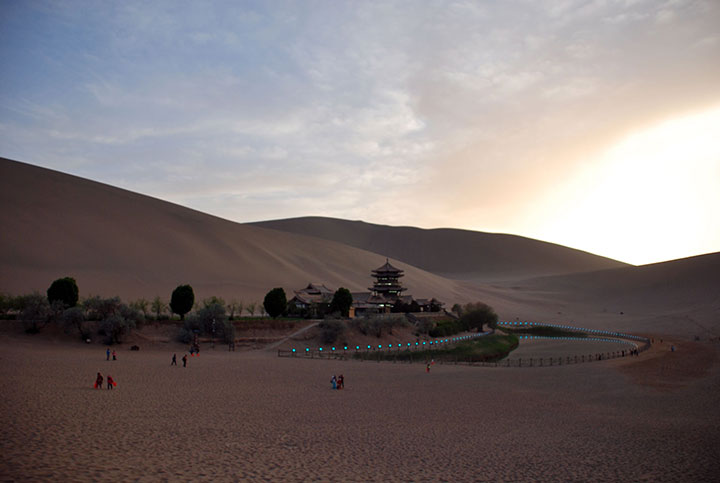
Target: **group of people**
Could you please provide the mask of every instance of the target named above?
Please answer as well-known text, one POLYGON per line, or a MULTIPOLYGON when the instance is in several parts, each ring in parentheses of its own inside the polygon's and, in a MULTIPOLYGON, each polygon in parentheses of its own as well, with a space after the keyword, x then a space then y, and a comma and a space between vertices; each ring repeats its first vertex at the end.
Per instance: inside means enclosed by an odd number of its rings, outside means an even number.
MULTIPOLYGON (((175 352, 172 357, 171 366, 173 365, 177 366, 177 358, 175 352)), ((188 358, 186 353, 182 358, 183 366, 184 367, 188 366, 187 365, 187 362, 188 358)))
POLYGON ((333 390, 339 390, 344 388, 344 377, 341 373, 338 378, 334 374, 331 379, 331 385, 333 390))
POLYGON ((115 361, 117 360, 117 355, 115 350, 112 350, 111 352, 110 348, 107 348, 106 353, 106 360, 108 360, 109 361, 112 354, 112 360, 115 361))
MULTIPOLYGON (((94 387, 96 389, 102 389, 103 382, 104 380, 103 376, 100 371, 99 373, 98 371, 94 387)), ((107 377, 107 390, 112 389, 117 385, 112 376, 108 374, 107 377)))

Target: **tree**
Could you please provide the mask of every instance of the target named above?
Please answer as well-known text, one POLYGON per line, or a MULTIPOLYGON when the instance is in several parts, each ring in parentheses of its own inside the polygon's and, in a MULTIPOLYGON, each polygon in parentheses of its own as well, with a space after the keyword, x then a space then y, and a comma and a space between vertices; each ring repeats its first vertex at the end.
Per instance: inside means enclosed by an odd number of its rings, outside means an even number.
POLYGON ((167 304, 162 300, 160 296, 156 296, 153 300, 151 305, 151 309, 155 314, 156 320, 160 319, 162 313, 164 313, 167 308, 167 304))
POLYGON ((142 312, 144 318, 147 319, 147 314, 149 306, 149 301, 143 298, 141 298, 131 303, 130 306, 134 309, 140 312, 142 312))
POLYGON ((31 333, 38 333, 48 322, 51 315, 51 309, 47 299, 37 292, 32 293, 34 294, 17 297, 17 305, 20 311, 19 315, 19 319, 23 322, 26 332, 31 333))
POLYGON ((77 284, 74 278, 70 277, 65 277, 60 279, 55 280, 47 290, 47 297, 50 304, 57 301, 61 301, 64 305, 67 308, 76 306, 79 298, 79 292, 77 284))
POLYGON ((62 314, 61 319, 66 331, 70 329, 76 329, 80 335, 81 339, 84 341, 90 337, 90 332, 85 325, 85 315, 84 310, 80 307, 74 307, 65 310, 62 314))
POLYGON ((172 293, 170 304, 170 307, 173 313, 180 315, 181 320, 184 320, 184 316, 192 309, 195 300, 193 288, 189 285, 179 285, 172 293))
POLYGON ((243 309, 243 302, 239 302, 233 298, 227 306, 227 308, 229 311, 229 319, 232 320, 235 318, 236 312, 238 317, 240 317, 242 313, 243 309))
POLYGON ((256 302, 252 302, 247 305, 247 310, 251 316, 254 316, 257 306, 257 304, 256 302))
POLYGON ((212 305, 219 305, 223 307, 224 308, 226 307, 226 303, 223 299, 216 296, 211 296, 211 297, 204 299, 202 303, 203 303, 203 307, 206 308, 212 305))
POLYGON ((341 286, 334 294, 330 306, 330 312, 332 313, 339 312, 342 317, 349 317, 349 311, 352 305, 353 301, 352 295, 349 290, 341 286))
POLYGON ((268 315, 275 318, 281 315, 285 311, 287 304, 286 294, 282 288, 274 288, 266 294, 264 301, 263 306, 268 315))
POLYGON ((120 304, 117 311, 106 318, 101 323, 101 328, 107 337, 107 344, 121 343, 121 337, 131 329, 136 327, 141 320, 141 316, 139 312, 124 304, 120 304))
POLYGON ((458 317, 462 316, 464 311, 463 310, 462 306, 458 303, 455 303, 452 307, 451 312, 455 313, 458 317))
POLYGON ((482 331, 483 325, 487 324, 491 329, 495 329, 497 325, 498 317, 494 310, 488 305, 481 302, 470 303, 465 306, 463 315, 460 320, 468 329, 472 329, 476 328, 478 331, 482 331))
POLYGON ((184 324, 184 329, 189 333, 195 332, 212 335, 214 341, 216 338, 228 343, 234 341, 234 327, 228 319, 226 312, 225 307, 217 303, 206 305, 188 317, 184 324))

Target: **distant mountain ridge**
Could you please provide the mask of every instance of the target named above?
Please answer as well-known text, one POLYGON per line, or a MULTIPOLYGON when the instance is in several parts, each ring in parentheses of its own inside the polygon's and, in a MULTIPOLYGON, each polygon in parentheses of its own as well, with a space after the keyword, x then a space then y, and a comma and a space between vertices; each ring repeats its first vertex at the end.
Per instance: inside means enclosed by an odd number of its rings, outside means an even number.
POLYGON ((485 282, 586 272, 631 266, 618 261, 559 245, 514 235, 485 233, 458 229, 426 229, 379 225, 364 222, 322 217, 302 217, 250 223, 250 225, 310 236, 333 241, 390 257, 447 278, 485 282))

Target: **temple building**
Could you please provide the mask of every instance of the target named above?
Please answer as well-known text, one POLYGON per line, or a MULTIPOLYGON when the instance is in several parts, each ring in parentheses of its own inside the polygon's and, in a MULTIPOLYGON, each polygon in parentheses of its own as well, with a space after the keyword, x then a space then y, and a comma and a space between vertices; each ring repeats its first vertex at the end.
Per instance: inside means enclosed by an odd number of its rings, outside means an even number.
POLYGON ((395 267, 390 264, 387 258, 386 263, 382 266, 372 271, 372 276, 376 279, 372 287, 370 288, 376 296, 381 297, 388 301, 397 299, 405 289, 401 284, 399 279, 404 276, 404 271, 395 267))
MULTIPOLYGON (((400 280, 404 275, 404 271, 395 267, 386 258, 386 263, 380 267, 371 271, 371 275, 375 280, 372 287, 368 287, 371 292, 351 292, 353 302, 350 311, 350 317, 374 313, 403 312, 436 312, 442 309, 443 303, 434 298, 428 299, 416 299, 411 295, 403 295, 405 288, 400 280)), ((328 310, 335 292, 323 284, 317 283, 309 283, 307 287, 294 291, 295 296, 288 302, 289 311, 298 314, 304 314, 311 317, 322 317, 328 310)))

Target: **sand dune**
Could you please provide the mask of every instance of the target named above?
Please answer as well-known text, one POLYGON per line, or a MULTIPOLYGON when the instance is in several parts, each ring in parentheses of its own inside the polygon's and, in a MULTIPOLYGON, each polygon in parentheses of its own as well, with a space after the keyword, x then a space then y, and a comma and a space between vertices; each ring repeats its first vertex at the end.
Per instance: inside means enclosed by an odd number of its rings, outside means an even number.
MULTIPOLYGON (((281 286, 287 291, 305 286, 310 281, 324 282, 331 287, 345 286, 352 290, 365 290, 371 283, 370 271, 383 263, 386 257, 333 242, 231 222, 166 202, 99 183, 2 158, 0 162, 0 202, 5 209, 0 212, 0 225, 3 235, 0 241, 0 292, 23 293, 35 290, 45 291, 54 278, 74 276, 83 294, 118 295, 124 298, 163 296, 167 299, 177 284, 191 283, 198 297, 214 295, 248 301, 261 299, 270 288, 281 286)), ((418 297, 436 296, 448 301, 472 298, 471 291, 462 285, 404 264, 398 265, 406 271, 406 286, 418 297)))
POLYGON ((517 298, 521 300, 519 311, 532 309, 521 316, 528 318, 550 318, 584 326, 653 333, 683 334, 688 337, 720 337, 720 252, 694 257, 636 267, 629 267, 562 276, 546 277, 494 285, 498 293, 510 300, 517 298))
POLYGON ((5 209, 0 212, 0 291, 16 294, 37 290, 44 292, 53 279, 68 275, 77 278, 82 295, 120 295, 124 300, 159 295, 167 300, 174 287, 184 282, 193 285, 198 299, 212 295, 247 301, 259 301, 270 288, 282 285, 288 293, 312 281, 364 291, 371 283, 370 271, 383 263, 387 254, 406 274, 404 282, 409 292, 418 297, 436 296, 450 305, 479 300, 491 304, 503 318, 564 322, 586 327, 710 337, 720 335, 720 253, 637 268, 563 247, 507 235, 492 235, 454 230, 425 230, 385 227, 356 222, 315 218, 284 221, 299 232, 320 234, 320 238, 266 228, 281 223, 239 224, 121 189, 26 164, 0 159, 0 201, 5 209), (549 277, 522 278, 532 274, 571 270, 592 270, 616 266, 620 268, 549 277), (354 238, 347 243, 373 249, 376 253, 324 238, 354 238), (506 280, 482 283, 458 279, 467 278, 502 278, 506 280), (414 260, 428 270, 402 262, 400 258, 414 260))
POLYGON ((422 229, 411 227, 396 227, 379 225, 362 222, 320 217, 303 217, 299 218, 258 222, 253 225, 330 240, 388 256, 439 275, 450 278, 483 282, 592 271, 627 266, 623 263, 571 248, 514 235, 486 233, 455 229, 422 229))

